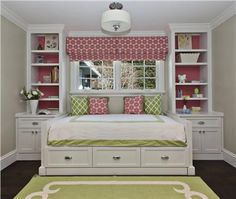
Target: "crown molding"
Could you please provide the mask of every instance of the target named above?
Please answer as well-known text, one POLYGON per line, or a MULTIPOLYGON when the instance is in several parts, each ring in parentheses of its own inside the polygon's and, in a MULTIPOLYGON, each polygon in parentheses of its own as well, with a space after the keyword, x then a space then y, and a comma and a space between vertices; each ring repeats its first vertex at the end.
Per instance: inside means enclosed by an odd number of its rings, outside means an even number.
POLYGON ((22 19, 19 15, 15 14, 12 10, 8 9, 2 2, 1 5, 1 16, 5 17, 7 19, 25 31, 27 31, 27 29, 28 25, 26 21, 22 19))
POLYGON ((201 32, 208 31, 210 28, 210 24, 208 23, 170 23, 168 28, 172 31, 179 32, 187 32, 185 31, 194 32, 201 32))
POLYGON ((43 33, 48 33, 52 32, 50 33, 57 32, 62 32, 64 28, 64 24, 29 24, 27 30, 33 33, 35 32, 36 33, 40 32, 43 33))
MULTIPOLYGON (((101 31, 69 31, 68 34, 68 36, 75 37, 113 37, 110 35, 105 34, 101 31)), ((166 36, 166 32, 164 31, 131 31, 131 32, 125 35, 120 35, 123 36, 166 36)), ((113 35, 113 36, 117 36, 118 35, 113 35)))
POLYGON ((227 8, 219 15, 214 19, 211 21, 210 26, 211 24, 211 29, 214 29, 230 18, 235 15, 236 15, 236 2, 234 2, 231 6, 227 8))

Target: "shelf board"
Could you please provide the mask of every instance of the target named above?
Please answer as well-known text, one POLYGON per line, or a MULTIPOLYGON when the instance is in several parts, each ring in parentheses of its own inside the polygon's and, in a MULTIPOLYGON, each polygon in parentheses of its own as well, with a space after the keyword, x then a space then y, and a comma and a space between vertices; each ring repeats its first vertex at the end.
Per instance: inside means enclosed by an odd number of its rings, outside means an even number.
POLYGON ((59 53, 59 50, 31 50, 31 53, 59 53))
POLYGON ((40 98, 39 101, 59 101, 59 98, 40 98))
MULTIPOLYGON (((187 98, 189 99, 185 99, 189 101, 194 100, 208 100, 208 98, 187 98)), ((184 100, 184 98, 176 98, 177 102, 178 101, 184 100)))
POLYGON ((33 83, 30 85, 35 86, 59 86, 59 83, 33 83))
POLYGON ((175 49, 175 52, 191 52, 189 53, 196 52, 207 52, 207 49, 175 49))
POLYGON ((193 85, 197 85, 195 86, 200 85, 208 85, 208 83, 192 83, 188 82, 190 83, 176 83, 176 85, 186 86, 190 85, 189 86, 193 85))
POLYGON ((59 66, 59 63, 32 63, 31 66, 59 66))
POLYGON ((194 66, 207 65, 207 62, 203 62, 191 63, 182 63, 176 62, 175 65, 178 66, 189 66, 189 65, 191 66, 196 65, 194 66))

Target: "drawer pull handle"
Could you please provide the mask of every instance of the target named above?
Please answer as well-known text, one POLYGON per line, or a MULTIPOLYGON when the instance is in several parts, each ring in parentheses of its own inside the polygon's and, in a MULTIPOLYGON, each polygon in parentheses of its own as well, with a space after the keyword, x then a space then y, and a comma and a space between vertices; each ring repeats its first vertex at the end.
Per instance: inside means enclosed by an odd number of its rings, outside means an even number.
POLYGON ((168 160, 169 158, 169 156, 164 156, 166 155, 160 157, 162 158, 160 159, 164 160, 168 160))
POLYGON ((199 121, 198 124, 200 125, 204 125, 206 123, 203 121, 199 121))
POLYGON ((65 160, 71 160, 73 158, 70 156, 65 156, 65 160))
POLYGON ((120 160, 122 158, 119 156, 113 156, 113 159, 116 160, 120 160))
POLYGON ((33 124, 34 126, 40 124, 37 122, 32 122, 32 126, 33 124))

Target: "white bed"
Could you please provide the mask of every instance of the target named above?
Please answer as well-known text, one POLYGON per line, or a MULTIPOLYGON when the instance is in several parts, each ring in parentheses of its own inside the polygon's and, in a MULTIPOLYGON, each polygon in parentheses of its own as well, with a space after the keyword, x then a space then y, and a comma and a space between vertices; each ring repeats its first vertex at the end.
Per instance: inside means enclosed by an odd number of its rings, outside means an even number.
POLYGON ((44 124, 42 131, 42 163, 38 173, 41 175, 133 175, 152 175, 156 174, 167 175, 194 175, 194 169, 192 162, 191 124, 184 120, 165 116, 143 115, 109 114, 111 115, 92 115, 56 118, 44 124))

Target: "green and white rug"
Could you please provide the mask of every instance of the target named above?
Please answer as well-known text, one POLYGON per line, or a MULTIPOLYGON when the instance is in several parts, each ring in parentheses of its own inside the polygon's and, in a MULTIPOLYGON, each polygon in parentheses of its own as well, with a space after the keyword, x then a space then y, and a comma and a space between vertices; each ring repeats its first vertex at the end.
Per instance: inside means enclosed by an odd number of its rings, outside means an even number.
POLYGON ((31 180, 15 198, 16 199, 220 199, 204 182, 200 177, 128 177, 119 176, 109 177, 44 177, 35 176, 31 180))

